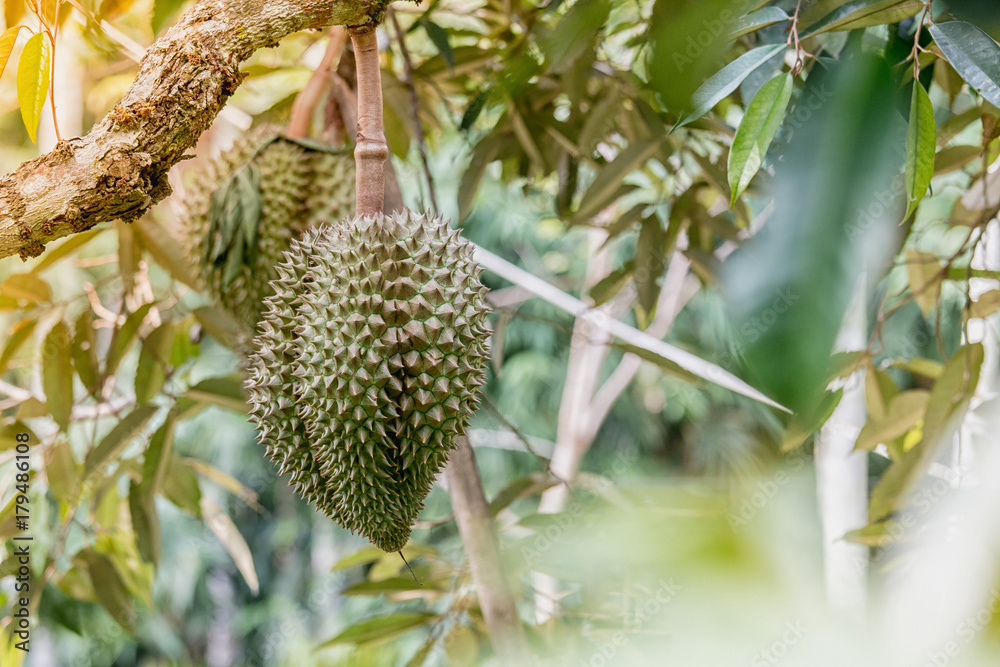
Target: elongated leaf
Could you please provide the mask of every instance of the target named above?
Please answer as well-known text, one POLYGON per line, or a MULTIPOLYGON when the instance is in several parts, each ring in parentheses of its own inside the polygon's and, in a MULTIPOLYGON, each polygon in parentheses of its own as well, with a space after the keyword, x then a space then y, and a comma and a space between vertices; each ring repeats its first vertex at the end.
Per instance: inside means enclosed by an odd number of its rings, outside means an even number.
POLYGON ((169 458, 162 486, 162 495, 182 510, 195 517, 202 517, 201 500, 201 493, 197 477, 190 467, 184 465, 180 458, 175 454, 169 458))
POLYGON ((73 356, 76 372, 85 388, 92 396, 96 396, 100 390, 100 377, 98 367, 95 333, 90 312, 89 310, 82 313, 76 324, 73 345, 73 356))
POLYGON ((594 215, 607 206, 615 199, 621 185, 627 175, 644 164, 660 146, 659 140, 634 144, 625 149, 608 164, 599 170, 593 182, 582 198, 579 208, 573 217, 573 222, 582 223, 590 220, 594 215))
POLYGON ((693 110, 679 120, 674 130, 701 117, 739 87, 743 80, 752 72, 786 48, 784 44, 773 44, 754 48, 739 57, 710 78, 696 90, 692 98, 693 110))
POLYGON ((782 8, 770 6, 772 7, 766 7, 750 12, 739 19, 729 37, 731 39, 735 39, 768 26, 785 21, 788 21, 790 17, 782 8))
POLYGON ((50 29, 54 27, 57 21, 59 8, 62 0, 37 0, 40 10, 40 17, 43 23, 50 29))
POLYGON ((94 229, 78 233, 62 241, 58 245, 52 244, 47 247, 45 253, 37 264, 31 270, 31 275, 37 275, 54 264, 77 250, 90 241, 103 231, 99 229, 94 229))
POLYGON ((659 340, 620 321, 603 315, 599 316, 581 301, 479 246, 474 246, 474 260, 490 271, 520 286, 551 304, 577 317, 586 317, 595 326, 608 332, 620 340, 622 348, 653 361, 666 370, 675 372, 683 378, 698 377, 755 400, 782 410, 788 410, 722 368, 681 349, 659 340))
POLYGON ((155 507, 154 496, 146 490, 146 480, 141 484, 131 481, 128 500, 129 505, 132 527, 135 532, 136 545, 142 559, 155 565, 158 561, 161 547, 161 535, 158 515, 155 507))
POLYGON ((927 92, 919 82, 914 80, 906 145, 906 182, 908 205, 904 218, 908 218, 927 191, 934 173, 934 157, 936 149, 936 127, 932 103, 927 92))
POLYGON ((359 645, 394 637, 404 632, 427 622, 436 615, 424 612, 426 613, 401 613, 369 619, 353 625, 349 627, 334 637, 320 644, 317 649, 339 644, 354 644, 359 645))
POLYGON ((555 72, 563 72, 580 59, 593 45, 611 10, 611 3, 607 0, 590 0, 586 2, 576 2, 566 13, 552 31, 543 41, 542 46, 550 69, 555 72))
POLYGON ((19 23, 24 14, 25 6, 24 0, 4 0, 4 11, 5 23, 7 26, 14 27, 19 23))
POLYGON ((924 316, 928 316, 937 305, 940 298, 943 275, 940 263, 936 255, 911 249, 906 254, 907 269, 910 289, 924 316))
POLYGON ((752 100, 736 133, 729 156, 728 169, 728 177, 731 193, 731 205, 733 205, 749 184, 759 169, 784 116, 794 85, 791 74, 784 74, 776 77, 762 87, 752 100))
POLYGON ((259 513, 267 512, 257 501, 258 496, 253 490, 245 486, 232 476, 205 462, 191 458, 183 458, 182 462, 204 477, 211 480, 240 499, 259 513))
POLYGON ((88 476, 101 469, 123 450, 142 429, 148 421, 157 411, 156 407, 147 405, 137 407, 129 413, 116 425, 86 457, 84 465, 84 475, 88 476))
POLYGON ((454 68, 455 64, 455 56, 449 41, 448 33, 440 26, 425 17, 420 19, 419 23, 421 24, 428 36, 434 44, 438 51, 450 68, 454 68))
POLYGON ((45 33, 36 33, 27 41, 20 57, 17 75, 17 94, 23 122, 33 143, 36 141, 37 127, 48 93, 51 59, 51 47, 45 33))
POLYGON ((38 321, 34 319, 26 319, 19 322, 12 327, 0 355, 0 376, 5 372, 11 360, 33 331, 38 321))
POLYGON ((983 344, 975 344, 964 347, 949 360, 940 378, 931 390, 924 416, 923 436, 921 441, 888 469, 873 489, 869 506, 869 521, 879 521, 900 507, 920 477, 926 470, 957 427, 961 417, 965 412, 978 383, 984 352, 983 344))
POLYGON ((233 348, 238 344, 240 334, 238 324, 231 315, 218 306, 207 306, 193 310, 193 314, 205 331, 219 342, 228 347, 233 348))
POLYGON ((73 383, 71 336, 69 328, 64 322, 60 321, 48 333, 43 344, 42 359, 42 376, 47 405, 51 415, 61 429, 65 431, 68 427, 73 404, 73 383))
POLYGON ((393 577, 374 581, 364 581, 342 590, 341 595, 378 595, 409 591, 435 591, 435 587, 414 581, 412 577, 393 577))
POLYGON ((962 21, 952 21, 936 24, 930 28, 930 33, 953 67, 969 85, 993 105, 1000 107, 1000 46, 987 34, 975 25, 962 21))
POLYGON ((51 300, 51 291, 47 282, 32 273, 11 274, 0 286, 0 294, 16 299, 32 302, 47 302, 51 300))
POLYGON ((163 486, 163 481, 174 458, 173 450, 174 431, 177 413, 176 408, 169 412, 166 419, 153 435, 147 448, 143 461, 143 483, 151 496, 159 493, 163 486))
POLYGON ((194 270, 184 251, 176 240, 159 224, 147 216, 131 224, 140 238, 144 248, 160 267, 164 268, 173 278, 193 289, 200 289, 194 270))
POLYGON ((983 150, 980 146, 970 145, 957 145, 943 149, 935 155, 934 166, 934 176, 941 175, 961 168, 983 154, 983 150))
MULTIPOLYGON (((20 30, 18 26, 12 24, 8 18, 7 25, 12 26, 6 29, 0 36, 0 76, 3 73, 15 43, 20 30)), ((17 0, 17 5, 22 5, 22 0, 17 0)), ((11 0, 8 0, 9 5, 11 0)))
POLYGON ((927 404, 929 393, 925 390, 908 390, 896 395, 889 404, 887 414, 881 418, 872 418, 863 428, 855 444, 855 449, 871 451, 880 443, 886 443, 906 433, 915 426, 923 417, 927 404))
POLYGON ((153 304, 145 303, 127 317, 123 325, 114 332, 108 354, 104 375, 108 377, 114 374, 121 360, 127 352, 137 333, 139 328, 153 304))
POLYGON ((168 364, 173 343, 173 323, 165 322, 150 333, 142 342, 135 378, 135 389, 136 399, 139 404, 147 403, 161 391, 166 377, 166 368, 168 364))
POLYGON ((237 412, 248 412, 242 381, 237 377, 224 377, 222 378, 212 378, 204 380, 188 390, 185 395, 190 398, 237 412))
POLYGON ((924 4, 918 0, 854 0, 843 4, 815 23, 809 26, 804 32, 803 37, 816 35, 824 32, 838 30, 851 30, 873 26, 895 23, 911 17, 922 11, 924 4))
POLYGON ((219 506, 206 496, 202 496, 200 504, 204 518, 209 527, 229 553, 248 586, 255 595, 259 592, 259 585, 252 554, 245 540, 232 520, 219 506))
POLYGON ((115 621, 124 627, 133 630, 136 617, 136 613, 133 598, 113 562, 108 556, 87 549, 80 556, 86 565, 97 599, 115 621))

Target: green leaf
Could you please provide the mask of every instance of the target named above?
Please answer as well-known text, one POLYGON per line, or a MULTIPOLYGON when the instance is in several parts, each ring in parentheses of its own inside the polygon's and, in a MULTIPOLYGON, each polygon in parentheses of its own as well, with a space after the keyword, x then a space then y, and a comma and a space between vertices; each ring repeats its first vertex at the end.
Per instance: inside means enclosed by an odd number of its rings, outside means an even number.
POLYGON ((443 28, 425 17, 422 17, 419 22, 447 64, 449 69, 453 69, 455 65, 455 56, 450 44, 447 31, 443 28))
MULTIPOLYGON (((198 517, 202 516, 201 505, 201 493, 197 478, 192 469, 184 464, 178 456, 171 455, 162 482, 162 494, 175 505, 182 510, 193 516, 198 517)), ((168 434, 168 442, 172 441, 172 434, 168 434)))
POLYGON ((196 309, 192 313, 206 332, 222 344, 233 349, 238 344, 240 333, 239 325, 231 315, 218 306, 207 306, 196 309))
POLYGON ((895 23, 911 17, 922 11, 924 4, 918 0, 855 0, 843 4, 815 23, 809 26, 803 33, 802 38, 814 36, 827 31, 843 31, 895 23))
POLYGON ((923 434, 921 441, 890 466, 873 489, 869 505, 869 520, 875 522, 883 519, 901 506, 921 475, 925 472, 959 424, 977 387, 984 356, 984 346, 978 343, 964 347, 949 360, 941 376, 930 392, 924 417, 923 434))
POLYGON ((258 496, 253 490, 245 486, 232 476, 205 462, 191 458, 183 458, 182 462, 192 468, 195 472, 212 481, 241 500, 256 511, 263 514, 267 511, 257 502, 258 496))
POLYGON ((51 59, 51 47, 45 33, 35 33, 26 43, 20 57, 17 75, 17 93, 22 119, 32 142, 35 143, 38 124, 48 93, 51 59))
POLYGON ((379 595, 407 591, 435 590, 434 588, 417 582, 411 577, 395 577, 373 581, 364 581, 341 590, 341 595, 379 595))
POLYGON ((98 229, 93 229, 80 233, 76 233, 72 236, 60 242, 58 245, 52 244, 46 247, 46 251, 40 260, 31 270, 31 275, 37 275, 61 259, 73 253, 90 241, 104 230, 98 229))
POLYGON ((95 333, 90 312, 89 310, 83 312, 77 321, 75 328, 75 333, 72 348, 75 369, 78 376, 89 394, 96 397, 100 391, 101 387, 97 356, 95 333))
POLYGON ((37 320, 29 318, 22 320, 13 326, 8 334, 6 342, 0 355, 0 377, 5 372, 10 362, 13 357, 31 334, 37 324, 37 320))
POLYGON ((900 164, 893 147, 902 143, 893 97, 895 87, 890 67, 884 59, 860 53, 830 65, 831 73, 821 81, 807 81, 804 100, 819 93, 820 86, 830 86, 827 100, 796 133, 775 170, 774 213, 761 231, 723 264, 725 290, 746 355, 750 382, 796 413, 810 414, 822 399, 827 386, 831 353, 858 279, 865 267, 881 266, 894 254, 891 213, 893 186, 900 164))
MULTIPOLYGON (((14 46, 20 30, 19 26, 13 25, 0 34, 0 75, 2 75, 14 46)), ((21 5, 21 0, 18 0, 18 4, 21 5)), ((8 21, 7 26, 12 24, 8 21)))
POLYGON ((237 412, 246 413, 248 409, 242 382, 239 377, 210 378, 202 381, 188 390, 185 395, 189 398, 237 412))
POLYGON ((994 106, 1000 107, 1000 46, 987 34, 977 26, 963 21, 952 21, 936 24, 930 27, 930 33, 952 66, 973 89, 994 106))
POLYGON ((505 486, 495 495, 489 505, 491 515, 495 517, 499 512, 508 507, 517 500, 537 495, 561 482, 549 475, 540 473, 534 473, 516 479, 505 486))
POLYGON ((142 472, 144 485, 151 496, 160 492, 163 487, 164 479, 174 458, 173 450, 174 432, 177 414, 176 409, 172 409, 168 414, 164 422, 153 435, 144 455, 142 472))
POLYGON ((911 249, 906 253, 906 262, 910 291, 925 317, 937 306, 940 298, 942 281, 944 277, 941 265, 936 255, 911 249))
POLYGON ((132 596, 112 560, 107 556, 88 549, 79 556, 86 565, 97 599, 116 622, 134 632, 136 612, 132 596))
POLYGON ((384 552, 376 547, 372 546, 367 546, 358 551, 343 558, 333 565, 332 571, 336 571, 354 568, 360 565, 364 565, 378 560, 384 556, 384 552))
POLYGON ((122 326, 114 331, 109 350, 104 375, 108 377, 114 375, 119 363, 128 350, 149 310, 153 306, 152 302, 141 305, 135 312, 128 315, 122 326))
POLYGON ((161 548, 161 535, 159 521, 155 506, 154 495, 147 490, 146 479, 140 485, 131 480, 128 499, 132 526, 135 533, 136 546, 142 559, 147 563, 157 564, 161 548))
POLYGON ((542 41, 542 47, 549 69, 554 72, 560 73, 565 71, 592 49, 597 38, 611 11, 611 3, 607 0, 589 0, 585 2, 575 2, 572 6, 542 41))
POLYGON ((172 278, 195 290, 202 289, 186 253, 178 242, 165 229, 148 215, 131 224, 142 243, 143 247, 158 265, 167 271, 172 278))
POLYGON ((728 167, 728 180, 731 192, 731 207, 745 190, 760 167, 771 143, 781 123, 794 87, 794 82, 790 73, 777 76, 762 87, 751 101, 737 131, 729 154, 728 167))
POLYGON ((896 395, 889 403, 887 413, 884 417, 878 418, 872 417, 864 426, 855 444, 855 450, 872 451, 879 443, 887 443, 906 433, 918 424, 923 417, 927 404, 929 392, 925 390, 907 390, 896 395))
POLYGON ((425 612, 423 613, 401 613, 369 619, 353 625, 349 627, 331 639, 324 642, 318 646, 316 650, 339 644, 351 644, 360 645, 380 640, 385 640, 399 635, 411 629, 422 625, 431 619, 435 618, 435 614, 425 612))
POLYGON ((656 214, 643 219, 636 247, 634 276, 637 290, 637 313, 639 329, 646 329, 654 316, 660 293, 659 281, 666 268, 666 257, 668 252, 666 232, 656 214))
POLYGON ((175 16, 179 8, 183 5, 185 0, 154 0, 153 12, 151 22, 151 26, 154 34, 158 34, 175 16))
POLYGON ((87 454, 84 465, 84 475, 88 476, 101 469, 122 451, 134 437, 138 435, 149 420, 157 411, 156 407, 147 405, 137 407, 122 419, 101 441, 96 447, 87 454))
POLYGON ((747 76, 770 59, 780 53, 786 48, 784 44, 773 44, 754 48, 743 54, 707 80, 694 93, 692 99, 693 110, 682 117, 673 129, 676 129, 699 118, 709 111, 730 94, 735 91, 747 76))
POLYGON ((200 504, 204 518, 209 527, 229 553, 248 586, 255 596, 259 591, 259 584, 251 552, 245 540, 232 520, 219 506, 206 496, 202 496, 200 504))
POLYGON ((927 191, 934 173, 934 157, 936 149, 936 128, 932 103, 927 92, 919 81, 914 81, 911 102, 908 131, 906 142, 906 182, 908 205, 904 219, 909 217, 927 191))
POLYGON ((47 334, 43 344, 42 355, 42 379, 48 408, 52 417, 63 432, 68 428, 73 405, 73 381, 71 338, 69 327, 60 320, 47 334))
POLYGON ((802 445, 809 437, 823 427, 831 417, 834 411, 841 401, 843 394, 843 388, 838 390, 825 392, 822 399, 814 411, 807 415, 796 415, 789 424, 784 435, 781 446, 781 452, 790 452, 802 445))
POLYGON ((573 216, 573 223, 578 224, 585 223, 615 200, 620 187, 626 176, 643 165, 656 151, 660 145, 662 139, 634 144, 621 151, 613 160, 598 171, 593 182, 583 196, 579 208, 573 216))
POLYGON ((983 154, 983 147, 975 145, 955 145, 943 149, 935 155, 934 166, 934 176, 945 174, 963 167, 983 154))
POLYGON ((169 322, 165 322, 149 334, 142 342, 135 378, 135 391, 137 403, 143 404, 148 402, 159 393, 163 386, 166 376, 166 371, 173 343, 173 325, 169 322))
POLYGON ((741 17, 737 22, 729 36, 730 39, 736 39, 750 33, 774 24, 789 20, 790 18, 784 10, 778 7, 771 6, 762 8, 751 12, 741 17))

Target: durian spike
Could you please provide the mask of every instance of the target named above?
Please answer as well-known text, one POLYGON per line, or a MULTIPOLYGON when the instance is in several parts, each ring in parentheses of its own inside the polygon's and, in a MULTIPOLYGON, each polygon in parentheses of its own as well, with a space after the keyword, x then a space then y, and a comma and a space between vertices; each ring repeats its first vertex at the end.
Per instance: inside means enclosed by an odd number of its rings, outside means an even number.
POLYGON ((350 30, 355 53, 358 85, 358 123, 355 150, 357 215, 371 217, 382 213, 384 204, 384 163, 388 156, 388 149, 384 135, 382 90, 378 46, 375 28, 371 26, 350 30))

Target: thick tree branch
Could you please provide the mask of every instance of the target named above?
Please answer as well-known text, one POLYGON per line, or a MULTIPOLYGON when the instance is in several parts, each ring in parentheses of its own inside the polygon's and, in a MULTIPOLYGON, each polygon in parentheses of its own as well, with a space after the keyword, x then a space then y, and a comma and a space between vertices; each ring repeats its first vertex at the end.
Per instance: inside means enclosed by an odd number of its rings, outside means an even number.
POLYGON ((0 258, 19 253, 23 259, 41 254, 45 243, 87 229, 100 222, 118 219, 135 220, 170 193, 166 174, 211 124, 244 77, 238 66, 259 48, 274 46, 284 36, 304 29, 323 29, 334 23, 351 27, 370 26, 382 19, 389 0, 201 0, 146 51, 136 79, 122 101, 84 137, 60 142, 53 151, 28 162, 0 180, 0 258))

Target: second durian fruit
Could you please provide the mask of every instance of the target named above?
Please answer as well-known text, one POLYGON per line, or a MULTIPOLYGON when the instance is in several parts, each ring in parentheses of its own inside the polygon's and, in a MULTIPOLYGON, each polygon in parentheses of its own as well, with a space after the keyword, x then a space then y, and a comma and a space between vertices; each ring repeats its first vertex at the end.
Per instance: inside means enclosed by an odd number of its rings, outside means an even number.
POLYGON ((276 275, 274 268, 289 248, 291 240, 318 223, 347 216, 353 210, 355 185, 354 160, 348 151, 331 150, 308 141, 289 139, 272 127, 264 126, 245 134, 230 148, 197 173, 186 195, 182 224, 189 258, 199 269, 199 276, 207 291, 251 333, 260 319, 262 300, 271 293, 269 283, 276 275))
POLYGON ((306 231, 275 270, 272 296, 266 298, 259 330, 250 359, 247 387, 259 438, 297 492, 348 529, 363 534, 384 551, 397 551, 405 545, 428 491, 474 411, 488 356, 488 307, 469 244, 448 227, 447 221, 405 210, 396 214, 348 219, 306 231))

